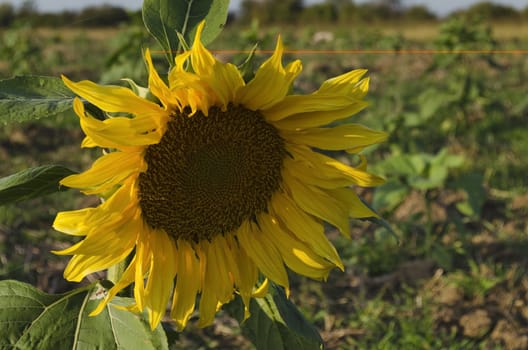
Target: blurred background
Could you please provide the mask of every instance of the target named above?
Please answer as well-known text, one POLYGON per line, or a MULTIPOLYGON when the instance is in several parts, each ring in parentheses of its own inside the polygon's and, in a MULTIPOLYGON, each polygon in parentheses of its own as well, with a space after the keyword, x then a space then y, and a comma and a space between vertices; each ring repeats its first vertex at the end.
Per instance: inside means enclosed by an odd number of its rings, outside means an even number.
MULTIPOLYGON (((292 275, 292 300, 319 330, 329 349, 528 349, 528 241, 527 237, 528 201, 528 3, 524 1, 361 1, 233 0, 226 28, 210 47, 221 60, 242 64, 251 48, 258 42, 257 64, 269 56, 259 51, 272 49, 280 32, 288 49, 284 62, 302 58, 304 69, 293 90, 310 94, 325 80, 355 68, 367 68, 372 82, 367 97, 370 107, 349 119, 391 134, 387 143, 365 151, 372 171, 386 177, 387 183, 375 189, 358 189, 359 193, 390 223, 398 238, 394 237, 386 228, 362 221, 352 221, 352 239, 340 237, 330 226, 327 231, 344 260, 346 272, 333 271, 325 284, 292 275)), ((143 49, 160 50, 141 23, 141 1, 48 1, 0 1, 0 79, 26 74, 58 76, 63 73, 73 80, 88 79, 103 83, 118 83, 124 76, 146 86, 146 71, 142 56, 143 49)), ((56 212, 97 205, 98 199, 69 191, 0 209, 0 279, 16 279, 30 283, 47 292, 58 293, 72 288, 61 276, 67 260, 49 252, 71 245, 73 239, 50 229, 56 212)), ((0 176, 5 176, 32 166, 55 163, 83 171, 98 155, 96 150, 78 149, 83 136, 73 113, 58 117, 0 128, 0 176)), ((233 321, 223 314, 212 327, 197 329, 191 321, 187 330, 177 336, 173 349, 252 349, 233 321)), ((161 72, 167 71, 162 51, 153 56, 161 72)))

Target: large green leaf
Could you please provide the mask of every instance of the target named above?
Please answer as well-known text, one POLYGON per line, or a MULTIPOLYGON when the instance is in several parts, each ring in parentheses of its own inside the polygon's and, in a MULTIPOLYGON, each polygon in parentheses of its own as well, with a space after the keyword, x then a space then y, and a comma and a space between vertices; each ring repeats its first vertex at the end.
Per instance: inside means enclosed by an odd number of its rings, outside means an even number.
POLYGON ((287 299, 283 289, 271 283, 269 294, 262 298, 252 299, 250 305, 250 317, 242 323, 243 311, 242 301, 239 297, 225 307, 230 314, 241 322, 242 331, 253 343, 258 350, 286 350, 290 349, 317 350, 323 348, 323 342, 318 332, 306 319, 296 307, 296 306, 287 299))
POLYGON ((0 282, 0 349, 40 349, 44 350, 95 349, 142 349, 149 350, 168 349, 167 339, 160 325, 152 332, 144 314, 136 314, 114 307, 132 304, 132 299, 115 297, 109 305, 97 316, 92 317, 88 316, 99 303, 98 295, 105 291, 99 287, 89 286, 61 295, 52 295, 44 293, 29 285, 18 281, 9 280, 0 282))
POLYGON ((18 76, 13 78, 4 80, 0 80, 0 124, 6 124, 16 122, 22 122, 46 117, 50 117, 62 112, 72 109, 72 102, 75 95, 64 85, 61 79, 53 77, 35 76, 18 76))
POLYGON ((144 23, 149 32, 155 37, 165 51, 170 65, 174 65, 174 54, 181 48, 177 33, 181 33, 186 42, 191 44, 198 24, 204 19, 206 22, 205 27, 202 33, 202 42, 206 45, 214 40, 222 30, 227 19, 229 0, 144 0, 142 10, 144 23))
POLYGON ((4 205, 23 200, 27 200, 62 190, 66 188, 59 185, 60 180, 67 176, 75 173, 74 171, 62 166, 56 165, 46 165, 33 168, 30 168, 20 172, 0 179, 0 205, 4 205))

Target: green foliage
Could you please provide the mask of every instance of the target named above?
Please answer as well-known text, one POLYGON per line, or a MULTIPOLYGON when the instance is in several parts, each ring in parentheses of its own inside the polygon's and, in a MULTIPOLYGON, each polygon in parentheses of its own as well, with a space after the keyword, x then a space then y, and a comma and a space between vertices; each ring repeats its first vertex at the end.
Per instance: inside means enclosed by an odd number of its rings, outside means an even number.
POLYGON ((436 18, 435 14, 430 11, 426 6, 420 5, 414 5, 409 7, 405 10, 405 11, 403 15, 406 20, 418 22, 423 22, 428 21, 428 22, 436 20, 436 18))
POLYGON ((245 335, 253 342, 257 349, 274 349, 278 350, 299 349, 313 350, 321 349, 323 345, 322 340, 317 331, 306 319, 292 302, 286 298, 284 290, 271 282, 269 293, 262 298, 251 299, 250 310, 251 315, 247 320, 243 321, 243 304, 240 298, 236 299, 228 305, 224 306, 232 316, 236 318, 239 322, 245 335))
POLYGON ((13 5, 9 3, 3 3, 1 4, 0 5, 0 27, 9 27, 14 20, 15 16, 15 13, 13 5))
POLYGON ((77 15, 75 19, 77 23, 87 27, 116 26, 120 24, 126 23, 130 22, 130 16, 123 8, 114 6, 106 5, 101 5, 103 6, 88 7, 84 9, 77 15))
POLYGON ((38 74, 40 66, 44 59, 42 51, 44 47, 42 43, 34 35, 34 28, 27 24, 22 26, 13 28, 0 33, 2 45, 0 45, 0 60, 4 60, 8 62, 9 74, 13 75, 20 74, 38 74))
MULTIPOLYGON (((289 49, 350 49, 437 48, 451 53, 435 55, 302 55, 304 71, 296 82, 295 91, 310 92, 323 80, 357 67, 370 68, 369 108, 354 117, 356 121, 391 133, 390 140, 377 148, 365 150, 372 173, 384 172, 388 182, 373 191, 374 206, 385 209, 384 216, 398 234, 399 242, 382 226, 354 221, 352 239, 337 238, 337 247, 346 267, 346 273, 332 272, 328 284, 303 279, 301 284, 292 283, 292 297, 308 319, 322 331, 328 348, 389 349, 393 348, 448 349, 503 348, 509 347, 490 335, 500 333, 498 329, 478 339, 468 337, 452 322, 443 329, 436 307, 440 300, 423 294, 437 291, 431 284, 436 280, 445 281, 463 291, 463 296, 448 308, 457 318, 464 307, 489 308, 495 326, 497 313, 509 313, 512 330, 524 319, 521 313, 514 314, 516 302, 507 307, 495 305, 496 300, 513 298, 526 293, 510 278, 511 264, 526 266, 526 207, 512 202, 528 189, 528 163, 523 161, 528 150, 528 135, 524 126, 528 107, 525 85, 527 74, 526 60, 522 56, 485 54, 477 55, 460 54, 456 50, 479 49, 516 49, 526 46, 526 39, 516 34, 517 40, 498 40, 488 23, 469 20, 453 20, 442 26, 441 32, 419 40, 408 37, 404 28, 358 26, 370 18, 357 18, 356 5, 346 1, 332 1, 342 28, 323 27, 334 35, 331 40, 316 44, 311 40, 320 27, 289 30, 287 26, 268 28, 256 20, 251 27, 231 27, 211 46, 220 49, 250 49, 258 41, 261 49, 272 49, 279 30, 289 49), (412 274, 429 261, 432 271, 411 280, 412 284, 406 287, 400 268, 410 264, 412 274), (299 292, 308 285, 321 291, 315 296, 299 292), (481 267, 490 257, 501 262, 481 267), (495 292, 501 288, 510 293, 506 298, 495 292)), ((54 72, 64 69, 77 79, 113 81, 125 76, 144 83, 146 77, 139 47, 154 47, 141 28, 123 28, 115 39, 110 39, 114 32, 104 32, 104 40, 96 41, 85 31, 55 34, 53 43, 67 48, 63 62, 49 59, 57 47, 30 27, 7 30, 1 69, 6 72, 54 72)), ((81 201, 73 190, 11 206, 0 207, 0 272, 4 278, 26 279, 45 290, 63 282, 59 268, 47 262, 60 260, 44 254, 65 239, 47 230, 57 210, 78 208, 81 201)), ((0 157, 4 173, 50 160, 39 147, 17 143, 16 133, 30 139, 34 134, 22 125, 11 125, 0 132, 0 157)), ((296 325, 281 313, 268 316, 264 310, 274 310, 267 302, 261 306, 262 299, 251 302, 254 317, 242 324, 245 334, 256 332, 267 334, 271 345, 286 346, 291 335, 285 325, 296 325)), ((222 325, 201 330, 195 329, 193 319, 179 339, 187 339, 191 345, 171 344, 174 348, 241 348, 226 342, 239 337, 239 330, 223 317, 222 325)), ((91 157, 70 157, 78 142, 72 148, 53 143, 47 153, 57 153, 54 159, 70 159, 72 169, 87 167, 91 157)), ((268 57, 257 50, 245 67, 248 80, 254 67, 268 57)), ((72 121, 59 132, 80 136, 76 118, 68 118, 72 121)), ((301 348, 306 336, 293 335, 295 347, 301 348)), ((225 58, 232 62, 242 63, 247 54, 225 58)), ((40 121, 53 128, 56 117, 40 121)), ((413 34, 433 27, 412 28, 413 34)), ((163 63, 159 55, 153 55, 157 66, 163 63)))
POLYGON ((296 23, 304 8, 302 0, 269 0, 263 1, 243 0, 241 4, 241 21, 246 23, 256 19, 261 23, 267 25, 275 23, 296 23))
POLYGON ((506 5, 499 4, 487 1, 482 1, 475 4, 464 10, 458 11, 451 15, 469 18, 479 18, 485 20, 493 20, 497 21, 506 20, 520 20, 521 14, 514 7, 506 5))
MULTIPOLYGON (((104 83, 109 83, 118 81, 124 77, 140 82, 147 82, 147 71, 143 57, 142 49, 150 43, 149 39, 151 38, 142 26, 136 25, 126 27, 120 31, 118 35, 110 41, 110 51, 104 64, 105 68, 103 73, 99 79, 104 83)), ((155 60, 160 56, 156 55, 152 59, 155 60)))
POLYGON ((174 55, 181 50, 182 46, 177 34, 180 33, 188 44, 192 44, 198 24, 204 20, 207 22, 202 33, 202 41, 205 46, 213 41, 223 28, 227 19, 228 1, 224 0, 213 1, 211 0, 202 1, 186 0, 172 1, 154 0, 145 0, 143 3, 143 19, 146 27, 153 36, 157 39, 161 46, 165 51, 170 65, 174 65, 174 55))
POLYGON ((391 180, 386 184, 382 185, 376 189, 373 200, 373 206, 378 209, 392 210, 403 201, 406 196, 412 189, 424 191, 444 187, 450 169, 462 166, 464 159, 461 155, 449 155, 446 149, 442 149, 438 154, 434 155, 422 153, 418 154, 406 154, 394 155, 382 161, 378 162, 375 166, 376 172, 383 175, 391 180))
POLYGON ((0 124, 6 124, 16 122, 20 122, 54 116, 65 111, 71 110, 74 95, 70 90, 66 88, 61 79, 52 77, 34 76, 21 76, 4 80, 0 80, 0 124))
POLYGON ((456 271, 449 276, 448 283, 460 288, 463 291, 464 295, 471 298, 476 297, 482 298, 487 294, 499 283, 505 280, 507 277, 504 271, 504 267, 500 265, 493 265, 491 268, 485 264, 478 264, 475 260, 468 260, 469 269, 469 273, 461 270, 456 271))
POLYGON ((0 206, 13 203, 19 201, 35 198, 62 190, 67 189, 59 186, 59 181, 65 177, 76 172, 62 166, 54 165, 47 165, 34 168, 29 168, 21 172, 0 179, 0 206))
POLYGON ((98 304, 106 291, 101 287, 96 287, 92 285, 59 295, 46 294, 29 285, 16 281, 0 281, 0 316, 2 324, 0 331, 0 348, 32 349, 36 348, 45 349, 76 349, 81 347, 107 349, 130 349, 137 348, 159 350, 168 349, 167 339, 160 325, 152 332, 146 318, 146 314, 136 315, 117 307, 130 306, 132 299, 115 297, 99 315, 94 317, 88 316, 98 304))

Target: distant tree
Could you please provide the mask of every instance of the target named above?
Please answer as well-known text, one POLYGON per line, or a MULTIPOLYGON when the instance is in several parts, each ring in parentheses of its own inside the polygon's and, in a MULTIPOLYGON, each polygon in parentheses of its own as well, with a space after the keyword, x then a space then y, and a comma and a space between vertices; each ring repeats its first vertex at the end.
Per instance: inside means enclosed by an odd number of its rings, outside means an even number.
POLYGON ((20 19, 27 23, 33 23, 35 17, 39 15, 38 14, 37 7, 35 1, 31 0, 27 0, 22 3, 22 4, 18 10, 16 16, 17 19, 20 19))
POLYGON ((426 6, 420 5, 416 5, 405 9, 403 15, 406 20, 415 21, 428 21, 435 20, 437 19, 436 15, 429 10, 426 6))
POLYGON ((314 4, 306 7, 302 13, 302 20, 311 23, 323 22, 328 23, 332 23, 336 21, 338 16, 337 8, 330 3, 326 3, 314 4))
POLYGON ((4 3, 0 4, 0 27, 9 27, 12 22, 14 21, 15 17, 15 11, 13 5, 9 3, 4 3))
POLYGON ((98 6, 88 7, 82 10, 79 14, 77 18, 77 23, 82 26, 114 26, 118 25, 122 23, 127 23, 131 20, 128 14, 123 8, 107 5, 98 6))
POLYGON ((18 15, 20 16, 29 15, 33 15, 37 13, 37 9, 36 2, 33 0, 25 0, 21 5, 18 11, 18 15))
POLYGON ((253 19, 258 19, 262 24, 279 23, 292 23, 296 22, 304 8, 304 4, 302 0, 243 0, 241 4, 241 16, 245 21, 249 22, 253 19))
POLYGON ((402 1, 400 0, 377 0, 373 1, 374 4, 383 8, 387 8, 394 12, 401 12, 403 9, 402 1))
POLYGON ((401 15, 401 9, 396 8, 384 1, 378 1, 371 3, 367 3, 356 5, 356 16, 360 19, 364 21, 385 21, 398 19, 401 15))
POLYGON ((341 5, 338 12, 337 11, 338 17, 338 21, 343 24, 350 24, 355 22, 359 20, 359 15, 357 10, 357 6, 353 2, 349 2, 341 5))
POLYGON ((454 16, 463 16, 476 17, 481 18, 487 20, 503 20, 520 19, 522 15, 514 8, 510 6, 498 4, 492 2, 484 1, 473 5, 467 9, 463 11, 454 12, 454 16))

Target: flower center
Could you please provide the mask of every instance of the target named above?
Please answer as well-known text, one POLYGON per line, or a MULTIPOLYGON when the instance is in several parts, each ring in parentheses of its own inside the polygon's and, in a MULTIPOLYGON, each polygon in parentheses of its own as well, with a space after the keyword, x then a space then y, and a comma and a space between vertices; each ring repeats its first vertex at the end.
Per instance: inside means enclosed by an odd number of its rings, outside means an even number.
POLYGON ((258 213, 266 210, 273 193, 279 189, 282 180, 281 170, 286 151, 284 142, 276 128, 265 121, 261 113, 238 106, 229 105, 225 113, 216 107, 210 108, 208 117, 199 112, 190 117, 184 113, 174 115, 167 125, 167 130, 159 143, 146 148, 145 159, 148 165, 147 171, 139 175, 139 201, 145 221, 153 228, 163 229, 174 238, 197 242, 204 239, 210 240, 218 234, 225 234, 237 229, 244 220, 251 219, 258 213))

